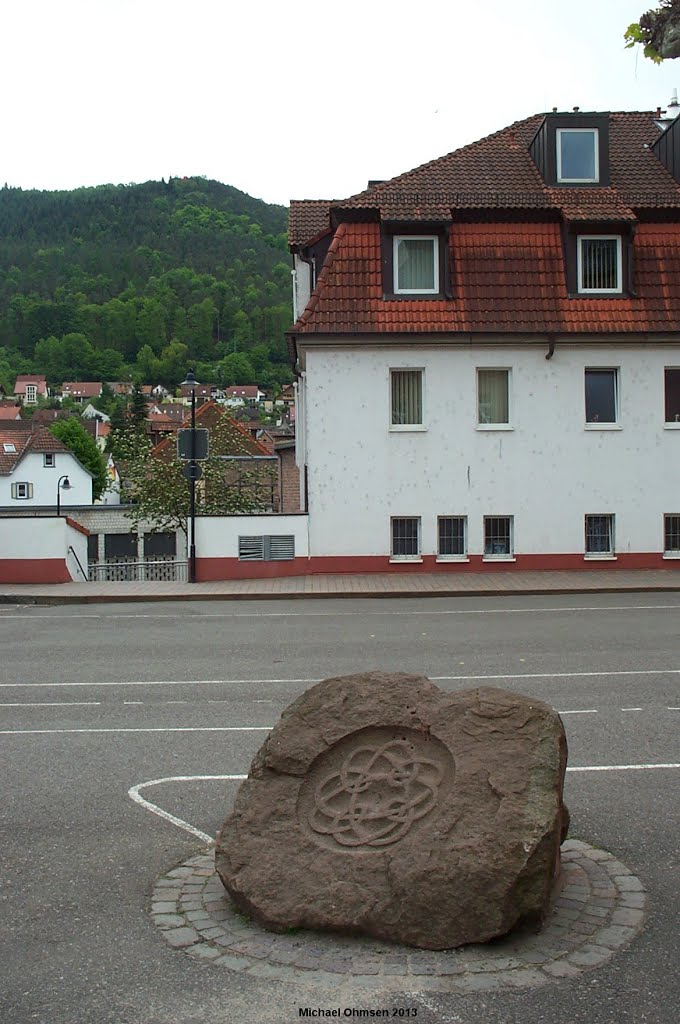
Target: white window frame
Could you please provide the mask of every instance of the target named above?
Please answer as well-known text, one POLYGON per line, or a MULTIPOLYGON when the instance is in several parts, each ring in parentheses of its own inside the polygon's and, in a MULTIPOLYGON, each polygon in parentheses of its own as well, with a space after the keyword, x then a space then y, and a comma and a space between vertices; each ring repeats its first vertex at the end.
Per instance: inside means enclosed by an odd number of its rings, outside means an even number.
POLYGON ((26 384, 25 389, 24 404, 36 404, 38 391, 37 385, 33 384, 26 384))
POLYGON ((425 372, 423 367, 395 367, 389 369, 389 427, 390 431, 398 432, 411 431, 422 431, 426 430, 425 423, 425 372), (419 422, 409 423, 393 423, 394 413, 393 390, 393 382, 395 375, 407 373, 418 374, 420 379, 420 406, 421 418, 419 422))
POLYGON ((622 241, 620 235, 597 234, 577 235, 577 290, 579 294, 590 295, 622 294, 622 241), (587 288, 583 286, 582 277, 583 268, 582 245, 583 241, 616 241, 617 277, 616 287, 610 288, 587 288))
POLYGON ((483 561, 496 561, 515 562, 514 543, 514 517, 505 515, 484 516, 483 523, 483 561), (509 552, 486 552, 487 523, 501 519, 508 520, 509 552))
POLYGON ((422 528, 421 517, 417 516, 394 516, 390 518, 390 562, 422 562, 422 528), (417 552, 410 554, 395 554, 394 549, 394 526, 396 522, 403 521, 409 520, 416 523, 417 529, 417 552))
POLYGON ((590 560, 616 560, 616 530, 615 515, 607 513, 596 513, 594 514, 586 514, 584 521, 584 558, 590 560), (588 519, 605 519, 609 521, 608 526, 608 531, 609 549, 602 551, 587 551, 588 529, 588 519))
POLYGON ((598 183, 600 180, 599 167, 599 129, 594 127, 586 127, 578 128, 565 127, 556 129, 556 166, 557 180, 558 184, 569 184, 598 183), (562 176, 562 152, 561 139, 563 134, 589 134, 593 137, 594 149, 594 177, 576 178, 567 178, 562 176))
POLYGON ((11 483, 11 497, 15 500, 31 500, 33 496, 33 484, 25 481, 17 481, 11 483))
POLYGON ((439 271, 439 248, 440 240, 438 235, 394 235, 393 240, 393 287, 395 295, 438 295, 440 290, 439 271), (430 288, 399 288, 399 271, 398 252, 400 244, 405 241, 431 241, 433 251, 433 274, 434 286, 430 288))
POLYGON ((476 429, 483 431, 508 431, 513 430, 512 421, 512 400, 511 377, 512 373, 511 368, 499 366, 476 367, 476 414, 477 422, 476 429), (508 417, 507 422, 485 422, 481 420, 480 403, 480 374, 485 372, 503 372, 506 376, 507 400, 508 417))
POLYGON ((56 455, 53 453, 43 453, 43 466, 46 468, 56 468, 56 455))
POLYGON ((620 367, 596 367, 590 366, 584 368, 584 398, 585 430, 620 430, 620 367), (610 373, 614 375, 614 393, 615 419, 612 421, 588 421, 588 417, 586 386, 586 377, 589 372, 598 373, 610 373))
POLYGON ((467 516, 463 515, 446 515, 437 517, 437 556, 436 560, 439 562, 468 562, 468 525, 467 516), (463 552, 455 554, 445 554, 441 552, 440 524, 444 520, 450 520, 462 520, 463 532, 463 552))
POLYGON ((664 531, 663 540, 663 559, 675 560, 680 559, 680 513, 665 513, 663 519, 663 527, 664 531), (668 520, 676 520, 672 531, 677 539, 677 547, 667 546, 668 526, 668 520))

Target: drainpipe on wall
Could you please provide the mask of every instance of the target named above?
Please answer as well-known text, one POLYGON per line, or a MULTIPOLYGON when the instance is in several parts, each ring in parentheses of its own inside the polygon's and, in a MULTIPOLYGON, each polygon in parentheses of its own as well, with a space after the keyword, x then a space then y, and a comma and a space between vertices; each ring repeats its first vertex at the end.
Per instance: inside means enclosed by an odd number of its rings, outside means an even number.
POLYGON ((545 357, 546 361, 552 359, 555 349, 555 343, 556 339, 554 334, 547 335, 548 345, 548 351, 545 357))

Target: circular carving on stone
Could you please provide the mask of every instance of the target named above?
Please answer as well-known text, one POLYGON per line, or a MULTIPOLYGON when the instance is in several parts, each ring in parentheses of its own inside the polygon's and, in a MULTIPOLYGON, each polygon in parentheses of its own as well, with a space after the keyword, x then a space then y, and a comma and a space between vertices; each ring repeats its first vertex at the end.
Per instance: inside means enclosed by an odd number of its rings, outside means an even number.
POLYGON ((298 804, 298 820, 303 831, 313 840, 338 851, 350 851, 379 849, 397 842, 405 837, 416 823, 427 817, 437 806, 442 783, 451 784, 454 773, 454 759, 443 743, 434 737, 414 730, 385 727, 372 727, 349 734, 315 760, 301 788, 298 804))

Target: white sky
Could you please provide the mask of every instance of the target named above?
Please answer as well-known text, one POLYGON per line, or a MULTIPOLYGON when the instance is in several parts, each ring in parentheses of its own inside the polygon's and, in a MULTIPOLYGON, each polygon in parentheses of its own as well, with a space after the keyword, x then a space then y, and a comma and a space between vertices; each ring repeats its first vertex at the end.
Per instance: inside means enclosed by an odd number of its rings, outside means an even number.
POLYGON ((340 198, 364 189, 368 178, 387 178, 442 155, 528 115, 544 110, 645 110, 667 105, 674 87, 680 88, 680 59, 656 66, 624 47, 623 33, 655 0, 302 0, 295 4, 277 0, 75 0, 5 0, 0 10, 0 182, 25 188, 68 189, 84 185, 139 182, 168 176, 201 175, 227 183, 266 201, 287 204, 290 198, 340 198))

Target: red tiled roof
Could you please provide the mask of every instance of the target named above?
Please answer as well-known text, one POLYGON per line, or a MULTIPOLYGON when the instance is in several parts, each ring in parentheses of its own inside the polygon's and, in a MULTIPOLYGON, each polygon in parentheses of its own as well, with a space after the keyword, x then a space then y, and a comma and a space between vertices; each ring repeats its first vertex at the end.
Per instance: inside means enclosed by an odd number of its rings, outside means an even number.
MULTIPOLYGON (((269 454, 265 448, 251 436, 247 429, 230 416, 213 400, 205 403, 196 409, 195 418, 197 427, 207 428, 209 429, 224 418, 238 442, 238 450, 218 453, 222 455, 234 454, 263 455, 269 454)), ((151 456, 162 458, 167 455, 168 451, 172 451, 177 442, 175 436, 167 436, 152 449, 151 456)), ((190 425, 190 419, 186 419, 184 426, 190 425)))
POLYGON ((81 397, 85 398, 97 397, 101 394, 102 386, 102 382, 64 382, 62 385, 62 394, 65 396, 81 397))
POLYGON ((234 385, 225 389, 225 396, 230 397, 257 398, 259 391, 258 387, 253 385, 248 385, 244 386, 234 385))
MULTIPOLYGON (((332 221, 337 225, 313 293, 291 335, 323 334, 485 332, 627 333, 680 330, 680 188, 651 147, 661 135, 653 113, 610 113, 609 118, 609 187, 549 187, 543 180, 528 150, 546 115, 536 115, 331 206, 332 221), (380 221, 413 222, 442 222, 449 225, 451 298, 383 298, 380 221), (634 225, 634 294, 604 297, 568 296, 562 223, 634 225), (654 225, 649 211, 661 211, 654 225)), ((305 223, 302 211, 296 209, 297 227, 305 223)))
POLYGON ((341 224, 336 233, 315 291, 295 330, 302 334, 487 332, 515 333, 531 331, 577 333, 647 332, 677 330, 680 323, 680 229, 674 224, 641 224, 637 227, 635 269, 636 297, 569 297, 567 293, 561 227, 559 223, 461 223, 452 225, 450 236, 452 299, 383 299, 380 254, 380 224, 341 224))
POLYGON ((290 202, 288 240, 291 247, 308 242, 314 237, 321 235, 330 229, 330 218, 329 213, 333 200, 294 200, 290 202))
POLYGON ((26 384, 36 384, 40 393, 45 395, 47 392, 46 376, 42 375, 28 374, 17 375, 13 395, 24 395, 26 391, 26 384))
POLYGON ((21 416, 19 406, 0 404, 0 420, 16 420, 21 419, 21 416))
POLYGON ((0 475, 6 475, 12 472, 16 466, 29 451, 34 451, 40 453, 72 453, 68 447, 51 433, 47 427, 41 427, 33 431, 31 421, 11 422, 0 424, 0 475), (14 447, 16 451, 5 451, 5 445, 14 447))

